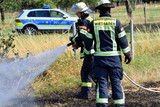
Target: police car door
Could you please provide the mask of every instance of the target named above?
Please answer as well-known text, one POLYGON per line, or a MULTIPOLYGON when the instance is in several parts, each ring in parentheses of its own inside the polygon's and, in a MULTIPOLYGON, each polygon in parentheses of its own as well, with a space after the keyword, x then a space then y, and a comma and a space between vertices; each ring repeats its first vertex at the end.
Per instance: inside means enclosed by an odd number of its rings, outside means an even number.
POLYGON ((63 16, 66 16, 62 13, 58 11, 54 10, 50 10, 51 22, 52 29, 61 29, 59 30, 64 29, 69 29, 70 27, 70 25, 68 25, 67 20, 67 18, 63 16))
POLYGON ((35 22, 37 26, 38 24, 38 29, 48 29, 48 28, 50 25, 51 24, 50 19, 50 15, 49 10, 38 10, 36 11, 36 15, 35 22))

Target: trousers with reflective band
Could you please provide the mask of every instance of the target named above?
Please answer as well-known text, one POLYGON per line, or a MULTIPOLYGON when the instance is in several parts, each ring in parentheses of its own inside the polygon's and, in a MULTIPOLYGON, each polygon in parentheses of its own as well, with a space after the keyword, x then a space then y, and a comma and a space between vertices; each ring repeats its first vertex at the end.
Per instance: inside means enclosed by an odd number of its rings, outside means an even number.
POLYGON ((96 81, 96 100, 98 104, 96 105, 106 105, 108 102, 108 80, 110 77, 110 79, 112 86, 112 95, 113 99, 115 102, 114 104, 118 105, 119 104, 124 104, 124 96, 123 89, 121 83, 120 79, 121 80, 123 76, 122 70, 121 72, 122 69, 115 68, 109 67, 111 68, 107 67, 103 67, 99 65, 95 62, 95 65, 93 70, 93 74, 96 81), (108 77, 109 75, 109 78, 108 77))
POLYGON ((88 88, 92 87, 92 85, 91 78, 92 80, 91 76, 93 65, 93 60, 89 60, 86 58, 84 58, 83 63, 81 70, 81 77, 82 83, 82 87, 88 87, 88 88))
POLYGON ((90 82, 82 82, 82 87, 92 87, 92 83, 90 82))

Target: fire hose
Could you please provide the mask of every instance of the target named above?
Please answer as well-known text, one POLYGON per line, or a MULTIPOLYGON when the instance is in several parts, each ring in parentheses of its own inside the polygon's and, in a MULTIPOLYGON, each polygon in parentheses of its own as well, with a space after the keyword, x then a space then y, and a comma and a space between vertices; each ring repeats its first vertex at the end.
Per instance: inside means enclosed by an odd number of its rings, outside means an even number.
POLYGON ((126 75, 127 74, 123 72, 124 76, 131 82, 138 87, 143 89, 147 91, 160 93, 160 91, 158 90, 154 90, 146 88, 136 83, 126 75))
MULTIPOLYGON (((124 72, 123 71, 124 76, 131 82, 138 87, 147 91, 153 92, 160 93, 160 91, 158 90, 154 90, 146 88, 138 84, 128 77, 126 73, 124 72)), ((68 43, 67 46, 73 45, 72 44, 72 43, 68 43)))

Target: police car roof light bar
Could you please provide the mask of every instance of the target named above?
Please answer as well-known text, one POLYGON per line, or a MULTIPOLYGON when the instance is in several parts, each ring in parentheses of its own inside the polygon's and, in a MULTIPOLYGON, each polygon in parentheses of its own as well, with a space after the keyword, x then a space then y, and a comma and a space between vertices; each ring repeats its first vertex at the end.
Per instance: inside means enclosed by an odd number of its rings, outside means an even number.
POLYGON ((47 5, 43 6, 43 9, 49 9, 51 8, 47 5))

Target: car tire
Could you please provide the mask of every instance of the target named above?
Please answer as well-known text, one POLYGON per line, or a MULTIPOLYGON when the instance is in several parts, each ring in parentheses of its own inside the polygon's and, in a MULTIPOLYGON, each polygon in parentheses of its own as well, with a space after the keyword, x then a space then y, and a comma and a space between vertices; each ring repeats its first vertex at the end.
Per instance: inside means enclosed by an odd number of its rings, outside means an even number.
POLYGON ((24 30, 24 33, 27 35, 36 35, 37 33, 37 28, 34 26, 26 26, 24 30))
POLYGON ((16 30, 18 34, 24 34, 24 30, 16 29, 18 30, 16 30))

